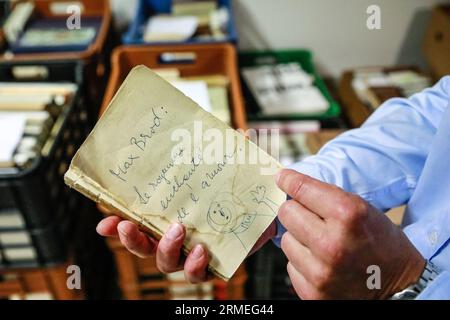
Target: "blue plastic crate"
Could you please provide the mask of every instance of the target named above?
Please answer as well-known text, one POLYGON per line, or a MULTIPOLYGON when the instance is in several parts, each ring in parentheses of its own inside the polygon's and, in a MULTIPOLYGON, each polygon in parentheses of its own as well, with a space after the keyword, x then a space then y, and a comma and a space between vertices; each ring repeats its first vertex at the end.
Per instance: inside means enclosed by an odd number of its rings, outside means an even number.
POLYGON ((227 37, 221 40, 203 39, 192 39, 182 42, 165 42, 161 43, 153 42, 145 42, 143 39, 143 32, 149 17, 156 14, 171 13, 172 0, 139 0, 135 16, 126 33, 122 37, 122 42, 125 44, 149 44, 153 45, 168 44, 184 44, 213 43, 221 43, 226 42, 237 43, 237 35, 231 3, 231 0, 217 0, 218 7, 224 7, 228 8, 229 14, 229 21, 227 29, 227 37))

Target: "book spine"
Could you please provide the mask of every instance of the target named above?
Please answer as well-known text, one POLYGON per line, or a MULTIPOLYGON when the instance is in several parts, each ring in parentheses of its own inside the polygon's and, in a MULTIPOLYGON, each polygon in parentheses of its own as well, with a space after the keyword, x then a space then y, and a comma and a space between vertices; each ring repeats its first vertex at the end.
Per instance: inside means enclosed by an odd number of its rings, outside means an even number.
MULTIPOLYGON (((147 222, 140 218, 140 216, 129 210, 116 199, 110 195, 101 186, 94 182, 77 167, 71 165, 65 174, 64 177, 65 184, 76 190, 90 199, 100 204, 108 209, 113 215, 117 215, 126 220, 130 220, 136 224, 140 230, 152 237, 159 240, 162 236, 163 232, 147 222)), ((219 272, 209 264, 208 269, 212 273, 224 281, 228 281, 230 279, 219 272)), ((187 255, 189 251, 184 243, 183 248, 184 253, 187 255)))

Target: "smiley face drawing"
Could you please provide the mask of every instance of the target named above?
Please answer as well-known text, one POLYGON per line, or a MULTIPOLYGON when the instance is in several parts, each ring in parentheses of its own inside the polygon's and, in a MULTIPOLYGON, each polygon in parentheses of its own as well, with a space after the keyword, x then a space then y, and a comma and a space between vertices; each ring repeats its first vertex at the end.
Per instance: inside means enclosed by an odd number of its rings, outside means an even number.
POLYGON ((216 231, 222 233, 229 233, 234 232, 239 225, 238 223, 239 217, 245 214, 243 205, 241 201, 236 197, 229 193, 221 193, 216 198, 211 204, 208 210, 207 217, 208 224, 216 231))
POLYGON ((241 200, 233 194, 227 192, 219 193, 219 194, 210 204, 207 214, 207 222, 212 229, 222 234, 233 234, 241 243, 245 250, 246 246, 239 236, 239 234, 247 230, 251 225, 255 219, 256 213, 250 213, 246 212, 246 209, 241 200))

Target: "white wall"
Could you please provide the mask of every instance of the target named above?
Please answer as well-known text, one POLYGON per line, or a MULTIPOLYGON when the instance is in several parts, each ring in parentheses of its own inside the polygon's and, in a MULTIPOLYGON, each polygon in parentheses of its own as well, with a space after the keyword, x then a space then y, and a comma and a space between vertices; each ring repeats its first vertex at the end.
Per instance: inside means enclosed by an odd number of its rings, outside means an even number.
MULTIPOLYGON (((315 61, 322 73, 338 77, 343 70, 357 66, 372 65, 415 64, 425 67, 421 54, 421 43, 432 6, 438 3, 450 2, 450 0, 233 0, 234 11, 240 40, 239 45, 240 49, 289 48, 306 48, 312 50, 315 56, 315 61), (368 30, 366 26, 367 7, 373 3, 381 7, 381 30, 368 30)), ((118 25, 124 28, 134 14, 137 0, 110 0, 118 25)))
POLYGON ((240 42, 239 46, 243 49, 261 48, 307 48, 313 51, 316 63, 322 73, 338 77, 343 70, 360 65, 390 65, 399 63, 424 65, 420 50, 421 43, 432 6, 437 3, 448 2, 441 0, 233 0, 240 42), (369 30, 366 26, 367 15, 366 10, 370 4, 378 4, 381 9, 381 30, 369 30))

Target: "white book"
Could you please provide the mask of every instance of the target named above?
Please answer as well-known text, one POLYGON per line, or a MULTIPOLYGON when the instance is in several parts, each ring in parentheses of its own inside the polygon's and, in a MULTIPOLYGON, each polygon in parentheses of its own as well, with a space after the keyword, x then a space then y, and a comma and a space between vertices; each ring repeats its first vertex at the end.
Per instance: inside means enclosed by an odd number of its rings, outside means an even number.
POLYGON ((318 89, 313 84, 313 77, 300 68, 299 63, 291 63, 272 66, 264 66, 244 68, 242 72, 243 77, 256 100, 265 115, 270 115, 274 116, 278 115, 301 114, 315 114, 325 112, 329 107, 329 103, 318 89))

